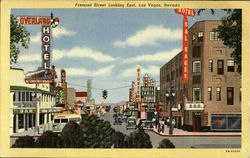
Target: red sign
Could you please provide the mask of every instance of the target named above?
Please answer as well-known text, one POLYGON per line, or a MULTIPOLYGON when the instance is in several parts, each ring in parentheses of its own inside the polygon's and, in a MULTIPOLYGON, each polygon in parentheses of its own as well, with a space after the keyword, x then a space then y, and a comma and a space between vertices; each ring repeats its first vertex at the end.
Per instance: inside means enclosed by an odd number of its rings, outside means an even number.
POLYGON ((66 81, 66 71, 63 69, 61 69, 61 83, 65 83, 66 81))
POLYGON ((187 82, 188 78, 188 23, 187 16, 191 16, 194 17, 195 15, 195 11, 193 9, 185 8, 177 8, 179 9, 175 9, 175 11, 176 13, 184 15, 183 24, 183 80, 184 84, 187 82))
POLYGON ((175 9, 175 12, 179 14, 190 16, 194 17, 195 16, 195 12, 194 9, 184 8, 179 8, 175 9))
POLYGON ((137 71, 137 95, 136 102, 140 102, 140 68, 138 68, 137 71))
POLYGON ((19 21, 18 22, 23 25, 49 25, 51 24, 51 20, 50 17, 18 17, 19 21))

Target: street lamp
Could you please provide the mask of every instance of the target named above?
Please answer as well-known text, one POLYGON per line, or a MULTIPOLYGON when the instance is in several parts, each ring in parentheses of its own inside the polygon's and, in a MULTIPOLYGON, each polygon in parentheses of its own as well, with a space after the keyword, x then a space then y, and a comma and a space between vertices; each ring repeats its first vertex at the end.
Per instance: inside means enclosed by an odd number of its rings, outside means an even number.
POLYGON ((33 91, 31 94, 33 98, 35 98, 36 107, 35 105, 36 109, 35 107, 36 110, 35 121, 35 126, 34 135, 38 134, 39 119, 40 109, 39 107, 41 94, 36 92, 38 91, 36 89, 35 94, 33 91), (39 100, 39 105, 38 103, 39 100))
POLYGON ((173 134, 173 127, 172 120, 173 122, 172 113, 172 103, 174 100, 175 93, 174 88, 172 85, 170 88, 170 94, 166 89, 166 104, 169 100, 170 102, 170 111, 169 109, 170 113, 169 117, 171 117, 169 119, 170 123, 169 134, 173 134))

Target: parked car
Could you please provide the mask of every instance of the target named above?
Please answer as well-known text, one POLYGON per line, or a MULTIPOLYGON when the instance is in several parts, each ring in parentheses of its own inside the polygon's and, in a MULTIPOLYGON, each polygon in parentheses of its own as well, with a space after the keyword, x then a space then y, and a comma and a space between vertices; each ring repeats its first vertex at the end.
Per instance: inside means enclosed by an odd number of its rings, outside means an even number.
POLYGON ((122 121, 120 117, 116 117, 115 116, 113 125, 121 125, 122 123, 122 121))
POLYGON ((153 122, 148 120, 142 120, 142 122, 141 127, 145 130, 153 130, 153 122))
POLYGON ((136 118, 134 117, 131 117, 127 118, 126 128, 127 130, 130 129, 136 129, 136 118))

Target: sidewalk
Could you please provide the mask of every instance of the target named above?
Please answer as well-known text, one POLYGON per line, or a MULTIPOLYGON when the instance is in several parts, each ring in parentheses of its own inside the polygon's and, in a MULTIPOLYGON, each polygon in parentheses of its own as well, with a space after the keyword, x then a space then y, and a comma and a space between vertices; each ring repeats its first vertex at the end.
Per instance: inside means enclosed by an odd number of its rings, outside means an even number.
POLYGON ((165 128, 167 127, 165 125, 164 132, 162 132, 158 133, 158 129, 154 127, 154 128, 153 132, 161 136, 174 137, 202 137, 202 136, 206 137, 210 136, 208 137, 241 137, 241 132, 190 132, 175 128, 174 127, 173 134, 171 135, 169 135, 169 128, 165 128))

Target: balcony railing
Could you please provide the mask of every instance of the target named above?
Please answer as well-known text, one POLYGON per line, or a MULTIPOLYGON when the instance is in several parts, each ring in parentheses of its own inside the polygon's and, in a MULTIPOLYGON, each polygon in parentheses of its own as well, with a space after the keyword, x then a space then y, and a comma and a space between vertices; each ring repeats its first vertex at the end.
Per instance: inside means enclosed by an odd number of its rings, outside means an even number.
POLYGON ((14 103, 13 101, 13 105, 19 107, 36 107, 36 102, 34 101, 15 101, 14 103))

